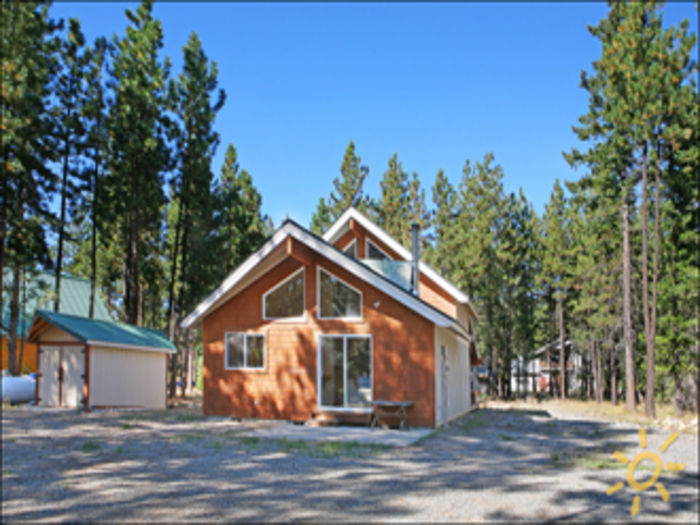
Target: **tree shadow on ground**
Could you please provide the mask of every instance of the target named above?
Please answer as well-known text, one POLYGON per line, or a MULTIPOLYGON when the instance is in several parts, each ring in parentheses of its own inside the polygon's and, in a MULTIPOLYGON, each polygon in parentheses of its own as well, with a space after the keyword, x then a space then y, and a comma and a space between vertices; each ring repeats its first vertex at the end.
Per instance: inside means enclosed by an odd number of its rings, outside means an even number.
MULTIPOLYGON (((630 493, 606 497, 604 489, 623 477, 623 471, 590 471, 559 465, 553 458, 560 455, 606 453, 636 445, 636 433, 603 422, 555 420, 545 410, 481 410, 458 420, 436 435, 413 446, 379 453, 370 449, 343 449, 336 455, 317 455, 309 445, 291 451, 278 443, 251 440, 241 436, 246 426, 220 418, 183 421, 170 416, 136 420, 118 415, 79 416, 72 414, 42 415, 27 419, 18 414, 3 414, 3 517, 13 520, 59 519, 64 520, 239 520, 246 521, 295 520, 349 520, 492 519, 502 521, 557 518, 571 520, 605 519, 629 516, 630 493), (570 486, 556 481, 573 475, 570 486)), ((644 507, 645 514, 664 520, 680 511, 697 512, 697 479, 675 478, 668 483, 673 513, 663 506, 644 507)))

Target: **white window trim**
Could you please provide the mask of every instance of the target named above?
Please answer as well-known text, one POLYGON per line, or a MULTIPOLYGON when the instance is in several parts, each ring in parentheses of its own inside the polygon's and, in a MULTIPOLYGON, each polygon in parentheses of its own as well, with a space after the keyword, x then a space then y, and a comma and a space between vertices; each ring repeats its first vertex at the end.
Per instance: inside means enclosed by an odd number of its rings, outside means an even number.
POLYGON ((224 340, 225 344, 224 365, 225 370, 261 371, 266 370, 267 360, 266 356, 267 352, 266 338, 264 333, 234 332, 226 332, 224 340), (243 367, 228 367, 228 335, 244 335, 244 363, 243 367), (248 336, 261 336, 263 339, 263 363, 262 367, 251 367, 247 366, 248 346, 248 336))
POLYGON ((363 296, 362 291, 356 288, 325 268, 323 268, 319 265, 317 265, 317 272, 316 280, 317 284, 316 291, 317 319, 322 320, 334 320, 357 321, 363 321, 363 296), (357 317, 323 317, 321 314, 321 285, 320 274, 322 271, 336 279, 360 295, 360 315, 357 317))
POLYGON ((386 256, 387 260, 393 260, 393 258, 382 249, 375 243, 370 240, 368 236, 365 239, 365 259, 369 259, 369 245, 371 244, 376 250, 380 252, 386 256))
POLYGON ((319 410, 331 412, 356 413, 372 413, 372 407, 348 407, 347 402, 348 390, 345 386, 347 377, 347 339, 368 339, 370 344, 370 400, 374 401, 373 378, 374 362, 373 339, 372 334, 345 334, 317 333, 317 405, 319 410), (326 406, 322 405, 322 383, 321 385, 322 371, 321 342, 323 337, 330 337, 343 338, 343 376, 344 384, 343 407, 331 406, 326 406))
MULTIPOLYGON (((354 245, 354 256, 351 256, 357 259, 358 258, 357 243, 357 238, 353 238, 345 247, 340 250, 344 253, 345 253, 347 249, 354 245)), ((348 254, 346 253, 346 255, 350 255, 348 254)))
POLYGON ((303 266, 263 293, 262 300, 262 318, 267 321, 288 322, 302 322, 306 321, 306 287, 305 266, 303 266), (295 278, 299 273, 303 273, 303 284, 302 288, 303 296, 303 302, 302 315, 293 317, 268 317, 266 313, 266 297, 289 281, 295 278))

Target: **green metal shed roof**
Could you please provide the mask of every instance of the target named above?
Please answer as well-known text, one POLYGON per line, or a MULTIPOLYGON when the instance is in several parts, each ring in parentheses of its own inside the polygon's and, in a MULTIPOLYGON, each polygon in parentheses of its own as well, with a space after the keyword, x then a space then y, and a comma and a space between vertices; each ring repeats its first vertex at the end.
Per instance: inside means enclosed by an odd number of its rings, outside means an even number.
POLYGON ((38 317, 68 333, 82 342, 97 346, 104 345, 108 346, 139 347, 144 350, 153 349, 163 350, 172 354, 177 349, 162 331, 144 328, 124 323, 92 319, 73 315, 64 314, 43 310, 37 310, 33 323, 38 317))
MULTIPOLYGON (((20 302, 23 295, 26 295, 26 303, 24 307, 25 315, 20 314, 20 319, 18 329, 18 336, 27 335, 36 309, 52 309, 55 297, 55 272, 41 271, 24 279, 20 286, 20 302)), ((61 289, 60 312, 73 315, 88 317, 89 313, 90 291, 90 281, 62 273, 61 278, 61 289)), ((8 328, 10 319, 10 296, 11 284, 13 280, 12 271, 6 268, 4 273, 2 325, 8 328)), ((96 293, 94 311, 94 319, 112 321, 109 313, 104 303, 96 293)), ((0 330, 0 335, 5 335, 4 331, 0 330)))

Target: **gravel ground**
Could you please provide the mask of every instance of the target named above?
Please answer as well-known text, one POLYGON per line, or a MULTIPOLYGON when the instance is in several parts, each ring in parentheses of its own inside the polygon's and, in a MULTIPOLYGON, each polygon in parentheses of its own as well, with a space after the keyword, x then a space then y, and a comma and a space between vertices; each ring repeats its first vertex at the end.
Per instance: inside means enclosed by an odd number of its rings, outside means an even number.
MULTIPOLYGON (((631 459, 640 451, 637 426, 573 418, 541 409, 480 409, 414 445, 398 448, 345 444, 261 440, 245 435, 267 423, 201 417, 192 412, 169 411, 148 413, 107 412, 84 415, 66 412, 7 409, 2 412, 2 519, 13 521, 61 520, 110 521, 236 520, 251 521, 319 520, 324 521, 470 521, 499 520, 629 521, 633 495, 641 494, 641 508, 636 520, 698 522, 698 435, 682 434, 662 455, 664 462, 686 462, 684 472, 662 472, 659 478, 671 496, 666 503, 653 487, 639 494, 628 486, 609 497, 605 489, 626 478, 626 470, 611 459, 613 450, 621 450, 631 459)), ((647 449, 657 451, 671 432, 649 430, 647 449)), ((639 468, 634 478, 643 483, 653 473, 639 468)))

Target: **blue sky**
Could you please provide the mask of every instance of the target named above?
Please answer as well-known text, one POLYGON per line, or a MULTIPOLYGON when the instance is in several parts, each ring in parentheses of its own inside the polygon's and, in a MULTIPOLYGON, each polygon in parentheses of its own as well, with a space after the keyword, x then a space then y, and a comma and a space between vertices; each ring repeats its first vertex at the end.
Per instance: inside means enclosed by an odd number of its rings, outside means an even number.
MULTIPOLYGON (((358 153, 371 170, 364 189, 375 196, 389 157, 397 152, 406 172, 418 172, 428 197, 437 171, 442 168, 454 184, 458 184, 465 159, 479 160, 490 150, 504 169, 504 189, 515 192, 521 186, 539 213, 544 209, 555 179, 577 179, 560 154, 577 143, 570 128, 587 109, 587 95, 579 86, 580 72, 600 56, 600 44, 586 30, 607 14, 605 3, 335 4, 156 3, 153 14, 164 22, 164 53, 171 57, 174 75, 181 71, 183 46, 192 30, 198 33, 208 56, 219 64, 220 82, 228 98, 215 123, 222 140, 212 170, 218 175, 227 143, 235 144, 241 165, 250 172, 263 197, 263 209, 277 224, 287 216, 308 225, 319 198, 329 194, 348 142, 354 139, 358 153)), ((89 42, 99 35, 123 34, 126 24, 124 9, 138 4, 114 3, 56 3, 51 10, 53 17, 79 17, 89 42)), ((697 34, 697 10, 691 2, 667 4, 664 17, 667 24, 688 18, 697 34)))

